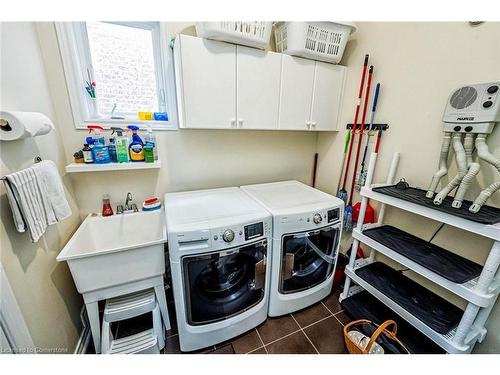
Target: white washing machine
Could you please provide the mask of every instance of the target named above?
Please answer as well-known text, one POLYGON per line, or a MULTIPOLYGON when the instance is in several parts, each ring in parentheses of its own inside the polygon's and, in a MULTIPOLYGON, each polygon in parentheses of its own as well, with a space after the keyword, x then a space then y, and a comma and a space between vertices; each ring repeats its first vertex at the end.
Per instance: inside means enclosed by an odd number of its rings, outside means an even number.
POLYGON ((271 282, 269 308, 269 316, 279 316, 308 307, 326 297, 331 291, 341 235, 344 204, 342 200, 296 181, 286 181, 282 182, 242 186, 241 188, 270 211, 273 216, 273 250, 271 268, 271 282))
POLYGON ((166 193, 165 198, 165 207, 172 280, 181 351, 191 351, 219 343, 239 335, 255 327, 267 318, 270 277, 270 269, 268 261, 272 245, 272 218, 269 212, 238 188, 228 188, 176 193, 166 193))

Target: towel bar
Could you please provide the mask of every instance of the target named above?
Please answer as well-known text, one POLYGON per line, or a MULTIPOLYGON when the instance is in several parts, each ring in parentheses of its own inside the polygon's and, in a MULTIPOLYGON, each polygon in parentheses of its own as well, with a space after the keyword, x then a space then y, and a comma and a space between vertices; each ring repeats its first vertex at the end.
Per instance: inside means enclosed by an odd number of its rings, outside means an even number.
MULTIPOLYGON (((34 158, 34 162, 35 164, 41 162, 42 160, 43 159, 39 156, 37 156, 34 158)), ((4 176, 0 178, 0 180, 6 180, 6 177, 4 176)))

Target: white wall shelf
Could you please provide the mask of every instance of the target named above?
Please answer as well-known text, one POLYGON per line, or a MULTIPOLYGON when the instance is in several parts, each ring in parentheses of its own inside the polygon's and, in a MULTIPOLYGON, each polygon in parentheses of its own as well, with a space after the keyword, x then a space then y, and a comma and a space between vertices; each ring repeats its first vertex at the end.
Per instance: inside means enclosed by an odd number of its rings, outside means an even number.
POLYGON ((130 170, 153 169, 157 169, 161 168, 161 162, 162 161, 158 160, 152 163, 140 162, 117 163, 97 164, 71 163, 67 165, 65 169, 66 173, 95 172, 115 171, 130 170))

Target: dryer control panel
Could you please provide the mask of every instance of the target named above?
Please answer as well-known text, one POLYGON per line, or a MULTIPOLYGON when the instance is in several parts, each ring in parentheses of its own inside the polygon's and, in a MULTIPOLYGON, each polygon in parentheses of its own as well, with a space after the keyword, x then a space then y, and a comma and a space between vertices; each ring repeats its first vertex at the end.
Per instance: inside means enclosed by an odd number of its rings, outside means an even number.
POLYGON ((322 209, 305 213, 301 213, 288 215, 283 215, 274 219, 275 224, 274 233, 289 233, 297 231, 312 230, 331 224, 343 221, 343 206, 339 206, 322 209))

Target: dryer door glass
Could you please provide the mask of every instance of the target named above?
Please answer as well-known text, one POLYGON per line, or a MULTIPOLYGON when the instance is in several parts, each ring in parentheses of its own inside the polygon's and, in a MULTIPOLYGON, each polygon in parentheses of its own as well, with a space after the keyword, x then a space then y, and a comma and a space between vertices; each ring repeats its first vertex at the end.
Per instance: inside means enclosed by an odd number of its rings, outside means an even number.
POLYGON ((264 292, 267 261, 267 241, 264 240, 242 247, 200 255, 184 257, 182 261, 184 277, 184 284, 186 304, 186 310, 189 324, 196 325, 207 324, 226 319, 249 309, 264 299, 264 292))
POLYGON ((282 255, 279 292, 284 294, 296 292, 311 288, 323 282, 331 276, 334 270, 336 260, 341 228, 340 224, 327 227, 313 231, 284 235, 282 239, 282 255))

